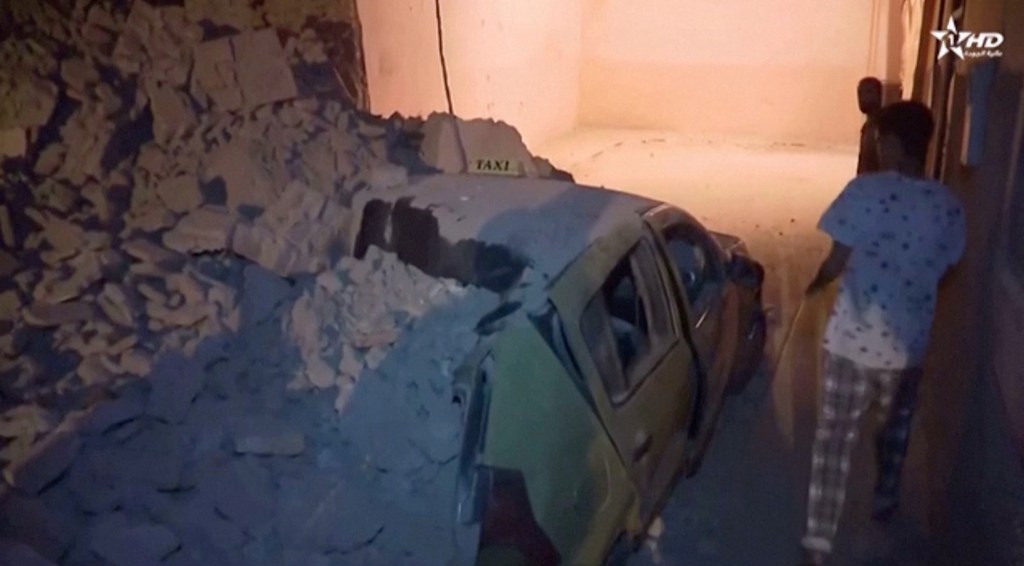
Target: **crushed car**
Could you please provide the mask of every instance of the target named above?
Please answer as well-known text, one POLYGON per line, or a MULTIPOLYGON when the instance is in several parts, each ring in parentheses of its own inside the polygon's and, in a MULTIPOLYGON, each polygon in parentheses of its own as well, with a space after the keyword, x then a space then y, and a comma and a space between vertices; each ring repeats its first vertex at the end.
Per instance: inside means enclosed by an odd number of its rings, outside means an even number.
POLYGON ((765 272, 737 237, 711 232, 684 210, 634 195, 561 181, 456 175, 431 175, 413 179, 407 187, 361 193, 355 207, 363 212, 350 241, 356 258, 375 245, 429 274, 483 287, 502 295, 501 306, 475 323, 480 343, 455 374, 452 400, 463 408, 462 438, 453 521, 473 529, 476 565, 621 564, 639 544, 679 478, 696 473, 726 396, 741 390, 759 368, 765 341, 765 318, 760 296, 765 272))

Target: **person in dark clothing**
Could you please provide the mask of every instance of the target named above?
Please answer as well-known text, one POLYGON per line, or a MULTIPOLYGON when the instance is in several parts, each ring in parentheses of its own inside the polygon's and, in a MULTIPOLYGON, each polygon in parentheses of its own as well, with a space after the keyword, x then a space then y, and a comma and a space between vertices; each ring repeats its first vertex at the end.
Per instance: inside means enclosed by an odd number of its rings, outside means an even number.
POLYGON ((876 172, 880 170, 877 147, 875 142, 877 129, 876 122, 877 115, 881 108, 883 95, 881 81, 873 77, 866 77, 859 81, 857 89, 858 104, 861 112, 866 115, 866 119, 861 131, 859 154, 857 169, 857 175, 876 172))

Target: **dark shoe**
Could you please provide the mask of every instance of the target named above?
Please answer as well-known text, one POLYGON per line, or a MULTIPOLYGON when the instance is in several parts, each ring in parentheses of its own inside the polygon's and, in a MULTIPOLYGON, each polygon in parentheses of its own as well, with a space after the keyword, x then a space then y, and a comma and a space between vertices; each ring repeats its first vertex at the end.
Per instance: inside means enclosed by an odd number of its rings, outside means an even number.
POLYGON ((895 499, 880 498, 876 497, 874 501, 872 516, 873 521, 878 522, 886 522, 894 516, 899 507, 899 502, 895 499))
POLYGON ((803 559, 799 564, 799 566, 824 566, 828 555, 822 552, 809 550, 805 550, 803 559))

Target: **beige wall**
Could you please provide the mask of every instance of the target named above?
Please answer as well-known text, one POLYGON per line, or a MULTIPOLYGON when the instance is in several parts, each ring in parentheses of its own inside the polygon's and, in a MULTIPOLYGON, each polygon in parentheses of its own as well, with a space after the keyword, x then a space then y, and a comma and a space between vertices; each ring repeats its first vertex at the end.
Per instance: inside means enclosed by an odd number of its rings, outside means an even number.
MULTIPOLYGON (((443 0, 441 8, 455 113, 464 118, 488 117, 507 121, 519 129, 528 145, 535 146, 576 126, 579 93, 582 0, 443 0)), ((358 0, 372 111, 378 114, 426 115, 446 108, 438 50, 434 0, 358 0)))
POLYGON ((868 72, 898 79, 898 69, 888 69, 892 56, 878 51, 878 38, 890 35, 889 16, 898 17, 888 0, 687 0, 645 0, 643 10, 632 0, 586 0, 580 122, 587 125, 621 125, 645 128, 668 127, 698 134, 763 136, 792 141, 855 142, 861 121, 855 98, 855 83, 868 72))

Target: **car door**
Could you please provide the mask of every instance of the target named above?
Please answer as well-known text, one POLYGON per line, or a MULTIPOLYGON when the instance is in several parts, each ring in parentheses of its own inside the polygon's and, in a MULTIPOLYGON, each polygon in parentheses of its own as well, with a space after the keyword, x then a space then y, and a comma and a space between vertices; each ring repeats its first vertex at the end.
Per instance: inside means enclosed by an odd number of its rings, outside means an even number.
POLYGON ((727 322, 729 316, 736 316, 737 300, 727 282, 724 253, 707 231, 694 220, 676 209, 665 206, 655 210, 648 216, 648 220, 657 233, 681 284, 689 315, 690 331, 701 362, 716 394, 723 390, 732 370, 736 339, 727 332, 731 327, 727 322))
POLYGON ((665 491, 681 462, 692 387, 687 377, 692 359, 689 348, 680 338, 680 329, 671 314, 676 311, 666 291, 664 276, 660 269, 653 234, 645 234, 628 253, 614 266, 588 300, 580 318, 579 329, 586 355, 593 363, 606 409, 604 416, 610 433, 638 488, 641 515, 645 515, 665 491))

